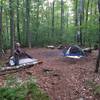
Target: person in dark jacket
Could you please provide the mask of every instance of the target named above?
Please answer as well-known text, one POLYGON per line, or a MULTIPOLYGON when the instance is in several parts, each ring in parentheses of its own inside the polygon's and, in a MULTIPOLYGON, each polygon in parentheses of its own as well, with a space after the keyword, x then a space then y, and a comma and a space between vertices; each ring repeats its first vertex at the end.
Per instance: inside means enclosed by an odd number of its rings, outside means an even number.
POLYGON ((14 56, 15 60, 15 65, 18 65, 19 64, 19 60, 23 58, 27 58, 25 57, 29 58, 33 58, 28 54, 21 48, 21 44, 20 43, 16 43, 15 46, 14 56))

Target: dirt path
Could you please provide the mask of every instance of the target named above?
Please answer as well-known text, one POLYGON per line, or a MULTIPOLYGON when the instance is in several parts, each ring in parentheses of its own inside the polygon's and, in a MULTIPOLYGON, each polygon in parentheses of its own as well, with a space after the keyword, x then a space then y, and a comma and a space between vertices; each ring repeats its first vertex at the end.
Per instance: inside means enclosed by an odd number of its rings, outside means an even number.
MULTIPOLYGON (((43 48, 41 49, 33 49, 27 50, 33 57, 39 59, 43 61, 43 64, 35 67, 33 67, 29 70, 24 71, 20 73, 22 77, 24 74, 24 76, 29 73, 36 76, 38 80, 39 81, 37 81, 40 87, 48 93, 51 98, 51 100, 99 100, 94 97, 91 88, 90 90, 86 84, 86 81, 94 81, 98 83, 100 83, 100 72, 99 74, 95 74, 94 71, 96 58, 97 52, 93 52, 92 54, 85 58, 80 60, 76 60, 65 58, 62 55, 61 51, 56 49, 47 49, 43 48)), ((2 80, 2 76, 1 78, 0 82, 2 80)))

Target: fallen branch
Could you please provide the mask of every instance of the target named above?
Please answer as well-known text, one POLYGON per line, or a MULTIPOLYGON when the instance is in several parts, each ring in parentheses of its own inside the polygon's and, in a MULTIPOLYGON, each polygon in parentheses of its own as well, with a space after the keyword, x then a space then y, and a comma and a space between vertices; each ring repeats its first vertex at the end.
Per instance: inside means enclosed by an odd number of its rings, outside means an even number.
POLYGON ((51 49, 55 49, 55 46, 51 45, 48 45, 47 48, 51 49))
POLYGON ((33 64, 33 62, 20 65, 16 66, 8 67, 3 67, 0 71, 0 75, 4 75, 17 72, 28 68, 32 67, 36 65, 44 63, 42 61, 39 61, 35 62, 33 64))

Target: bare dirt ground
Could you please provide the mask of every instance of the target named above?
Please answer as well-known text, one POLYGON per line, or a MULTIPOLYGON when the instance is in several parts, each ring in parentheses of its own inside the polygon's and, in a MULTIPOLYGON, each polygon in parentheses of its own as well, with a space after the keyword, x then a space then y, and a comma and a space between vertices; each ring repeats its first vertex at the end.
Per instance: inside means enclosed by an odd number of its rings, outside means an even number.
MULTIPOLYGON (((74 59, 69 59, 62 56, 62 51, 57 49, 36 48, 35 48, 33 49, 27 49, 25 50, 35 58, 39 59, 39 60, 43 61, 43 64, 35 66, 27 70, 26 70, 16 73, 20 75, 20 77, 27 77, 28 74, 35 76, 37 78, 37 82, 40 87, 45 91, 47 92, 51 99, 52 100, 100 100, 100 99, 93 95, 93 91, 92 90, 86 83, 90 81, 96 82, 96 83, 100 84, 100 70, 98 74, 94 73, 96 60, 97 55, 97 51, 93 51, 89 56, 78 60, 74 59)), ((0 83, 1 87, 3 85, 3 81, 5 78, 4 76, 0 76, 0 83)))

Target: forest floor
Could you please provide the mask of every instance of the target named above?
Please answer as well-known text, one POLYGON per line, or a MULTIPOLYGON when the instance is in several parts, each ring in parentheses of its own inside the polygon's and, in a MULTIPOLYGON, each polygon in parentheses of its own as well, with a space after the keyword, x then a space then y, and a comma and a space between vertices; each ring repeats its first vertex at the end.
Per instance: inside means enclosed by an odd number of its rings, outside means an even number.
MULTIPOLYGON (((62 56, 62 51, 57 49, 38 48, 37 48, 32 48, 34 49, 24 49, 35 58, 39 59, 39 60, 43 61, 43 64, 35 66, 27 70, 27 69, 17 73, 17 76, 19 73, 19 76, 25 78, 29 74, 36 77, 39 87, 43 89, 43 90, 47 92, 51 99, 49 100, 100 100, 100 98, 94 95, 95 89, 94 83, 99 84, 100 84, 100 70, 98 74, 94 73, 96 60, 97 55, 97 51, 94 51, 86 57, 81 59, 69 59, 62 56)), ((2 86, 5 79, 5 76, 0 76, 0 85, 2 86)), ((6 59, 4 58, 0 60, 2 61, 6 59)))

